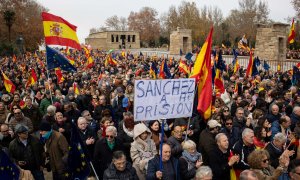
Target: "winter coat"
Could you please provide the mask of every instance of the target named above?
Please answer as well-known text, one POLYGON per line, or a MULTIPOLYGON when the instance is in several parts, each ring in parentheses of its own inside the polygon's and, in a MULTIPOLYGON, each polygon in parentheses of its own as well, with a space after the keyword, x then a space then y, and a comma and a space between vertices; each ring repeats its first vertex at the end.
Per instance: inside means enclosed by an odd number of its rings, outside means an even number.
POLYGON ((172 156, 177 158, 181 157, 183 150, 181 144, 182 143, 184 139, 180 140, 182 141, 177 140, 174 136, 172 136, 168 138, 167 143, 170 144, 171 148, 171 152, 172 156))
POLYGON ((290 117, 291 119, 291 130, 294 131, 294 129, 297 123, 300 122, 300 117, 293 113, 292 113, 290 117))
POLYGON ((213 149, 217 148, 217 146, 214 135, 207 129, 206 129, 202 131, 200 135, 199 146, 200 151, 198 151, 202 153, 203 164, 206 165, 210 164, 209 163, 209 151, 210 153, 213 149))
MULTIPOLYGON (((127 158, 127 160, 131 162, 130 155, 131 142, 132 143, 134 141, 132 136, 131 138, 123 129, 123 127, 121 128, 119 128, 117 137, 121 142, 124 148, 124 152, 127 158)), ((121 121, 119 127, 122 126, 123 126, 123 121, 121 121)))
POLYGON ((212 169, 213 175, 213 180, 230 180, 230 168, 231 168, 228 164, 228 162, 229 152, 224 153, 217 147, 218 148, 214 149, 210 152, 209 153, 209 165, 212 169))
POLYGON ((6 123, 5 122, 7 117, 10 112, 6 109, 6 106, 5 109, 1 111, 0 112, 0 124, 6 123))
POLYGON ((54 130, 52 130, 52 133, 48 140, 46 140, 46 153, 50 158, 50 165, 52 172, 54 172, 58 174, 62 174, 66 172, 66 167, 68 155, 69 146, 65 137, 60 133, 54 130))
POLYGON ((259 179, 266 180, 275 180, 279 179, 279 177, 283 174, 284 170, 282 167, 278 167, 275 169, 271 166, 268 167, 268 168, 264 170, 260 169, 251 169, 257 176, 258 179, 261 180, 259 179), (269 175, 266 173, 264 173, 264 171, 268 171, 269 175))
MULTIPOLYGON (((41 114, 44 115, 47 113, 47 107, 52 104, 51 99, 49 99, 45 97, 41 102, 39 108, 41 114)), ((56 98, 52 96, 53 103, 58 102, 59 102, 56 98)))
POLYGON ((14 131, 15 131, 15 127, 17 124, 21 124, 27 126, 29 129, 29 133, 32 133, 33 131, 33 125, 31 121, 28 117, 22 116, 24 117, 20 120, 16 120, 15 117, 12 117, 9 123, 10 128, 14 131))
POLYGON ((23 115, 27 117, 32 121, 33 126, 33 130, 36 131, 37 131, 42 117, 38 107, 34 105, 33 104, 31 108, 28 108, 27 106, 21 111, 25 114, 23 115))
POLYGON ((107 169, 112 160, 113 151, 114 152, 119 150, 123 151, 123 146, 120 141, 116 138, 115 139, 115 145, 113 149, 111 150, 108 145, 107 142, 106 138, 104 138, 98 140, 95 145, 94 158, 94 163, 96 171, 100 179, 102 179, 103 175, 105 169, 107 169))
POLYGON ((279 165, 279 157, 282 155, 283 151, 283 150, 276 147, 273 143, 274 142, 270 142, 266 147, 265 150, 268 151, 268 152, 270 156, 270 165, 275 168, 277 168, 279 165))
POLYGON ((110 164, 108 168, 104 171, 103 180, 139 180, 138 176, 137 175, 135 170, 129 162, 126 162, 126 167, 124 171, 118 171, 113 163, 110 164))
POLYGON ((43 146, 35 136, 29 135, 27 140, 27 144, 26 146, 18 139, 20 138, 16 138, 12 141, 11 142, 9 146, 9 151, 11 156, 16 162, 19 161, 25 161, 26 165, 25 166, 21 166, 22 169, 31 170, 38 169, 42 166, 44 165, 44 150, 43 146))
POLYGON ((233 154, 237 154, 241 157, 240 158, 239 162, 234 165, 234 168, 239 170, 243 170, 248 169, 250 168, 247 162, 248 161, 247 159, 250 153, 254 151, 255 149, 255 145, 247 146, 244 144, 242 139, 238 141, 234 144, 234 145, 232 149, 233 153, 233 154))
POLYGON ((240 135, 240 129, 237 127, 232 127, 232 130, 230 131, 226 128, 221 129, 220 133, 224 133, 227 137, 229 142, 229 149, 231 149, 235 143, 239 140, 241 136, 240 135))
MULTIPOLYGON (((175 158, 171 156, 169 160, 168 161, 163 163, 163 168, 162 172, 163 176, 162 179, 171 180, 171 179, 168 179, 164 178, 164 174, 175 174, 175 179, 172 179, 173 180, 178 180, 182 179, 180 177, 179 171, 180 172, 178 159, 175 158), (168 171, 165 171, 164 164, 167 164, 171 166, 172 168, 173 169, 168 169, 168 171)), ((149 180, 157 180, 156 176, 156 172, 160 170, 160 159, 159 155, 157 155, 152 159, 150 160, 148 164, 147 175, 146 179, 149 180)))
POLYGON ((148 161, 152 159, 157 153, 156 147, 154 142, 151 138, 151 133, 149 129, 147 128, 145 124, 141 123, 138 124, 134 126, 134 142, 131 144, 130 155, 133 162, 133 165, 136 169, 138 175, 140 179, 146 178, 145 177, 148 164, 148 161), (145 131, 148 133, 148 137, 144 140, 140 139, 140 135, 145 131))

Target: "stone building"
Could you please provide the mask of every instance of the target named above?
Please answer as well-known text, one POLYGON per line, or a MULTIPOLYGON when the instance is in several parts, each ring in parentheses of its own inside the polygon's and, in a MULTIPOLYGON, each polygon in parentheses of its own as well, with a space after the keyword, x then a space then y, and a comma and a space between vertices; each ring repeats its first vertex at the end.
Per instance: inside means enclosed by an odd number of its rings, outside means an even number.
POLYGON ((287 40, 288 24, 278 23, 274 23, 269 25, 259 24, 257 26, 256 42, 255 49, 255 56, 257 56, 262 60, 267 60, 273 65, 283 64, 281 63, 286 60, 286 52, 287 40))
POLYGON ((106 49, 104 50, 113 49, 121 49, 125 48, 128 49, 132 48, 133 49, 140 48, 140 39, 139 32, 135 31, 104 31, 102 32, 98 32, 89 34, 89 36, 85 39, 85 43, 90 45, 94 49, 106 49))
POLYGON ((172 32, 170 36, 170 54, 178 54, 180 53, 180 49, 182 50, 183 54, 185 54, 192 51, 192 30, 188 29, 182 29, 178 27, 177 30, 172 32))

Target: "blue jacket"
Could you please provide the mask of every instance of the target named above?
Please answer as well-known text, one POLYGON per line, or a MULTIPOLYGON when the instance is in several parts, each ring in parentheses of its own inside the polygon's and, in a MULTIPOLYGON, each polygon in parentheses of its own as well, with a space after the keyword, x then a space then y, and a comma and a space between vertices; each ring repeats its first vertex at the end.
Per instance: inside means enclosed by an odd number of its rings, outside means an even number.
MULTIPOLYGON (((149 180, 157 180, 156 176, 156 172, 160 170, 159 165, 159 161, 160 157, 161 156, 157 155, 155 157, 148 162, 148 166, 146 179, 149 180)), ((176 179, 173 180, 180 180, 179 167, 178 159, 171 157, 169 161, 166 163, 171 163, 173 167, 173 170, 175 170, 176 179)), ((164 172, 165 174, 164 169, 162 171, 164 177, 164 172)))

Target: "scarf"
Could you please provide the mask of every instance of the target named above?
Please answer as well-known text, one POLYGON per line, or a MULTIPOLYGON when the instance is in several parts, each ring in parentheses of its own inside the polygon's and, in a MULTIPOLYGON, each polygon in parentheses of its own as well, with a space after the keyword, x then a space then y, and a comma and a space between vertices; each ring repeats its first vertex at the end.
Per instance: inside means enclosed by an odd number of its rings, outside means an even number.
POLYGON ((129 131, 125 126, 123 122, 123 129, 126 134, 130 137, 133 137, 133 130, 131 131, 129 131))
POLYGON ((111 142, 110 143, 107 139, 106 142, 107 140, 107 144, 110 149, 110 150, 114 150, 113 149, 115 146, 115 141, 111 142))
POLYGON ((182 155, 186 160, 191 162, 194 163, 200 158, 201 154, 198 152, 196 152, 193 154, 188 153, 185 149, 182 153, 182 155))

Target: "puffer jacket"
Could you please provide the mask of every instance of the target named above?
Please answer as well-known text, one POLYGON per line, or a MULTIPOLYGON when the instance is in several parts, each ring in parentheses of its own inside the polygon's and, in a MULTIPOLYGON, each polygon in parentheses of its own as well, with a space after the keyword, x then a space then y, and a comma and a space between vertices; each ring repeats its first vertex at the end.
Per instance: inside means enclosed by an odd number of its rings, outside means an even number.
POLYGON ((129 162, 126 162, 126 167, 124 171, 118 171, 115 167, 113 163, 111 163, 107 169, 104 172, 103 180, 121 180, 119 179, 126 180, 137 180, 139 179, 134 168, 133 168, 129 162))
POLYGON ((153 140, 152 138, 151 140, 151 131, 147 128, 145 124, 141 123, 138 124, 134 126, 134 134, 133 139, 134 137, 134 142, 131 144, 130 155, 132 159, 133 163, 134 166, 139 167, 139 170, 143 171, 145 174, 148 165, 148 161, 152 159, 157 153, 156 146, 153 140), (147 139, 143 140, 139 137, 145 130, 148 134, 147 139))

